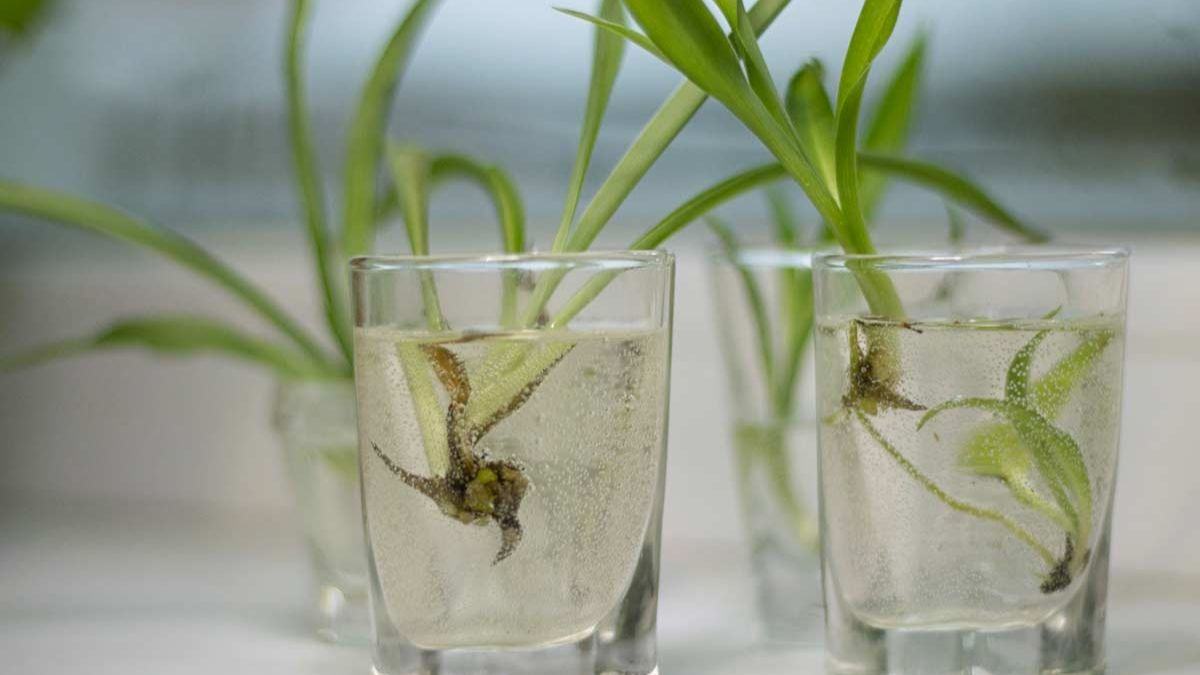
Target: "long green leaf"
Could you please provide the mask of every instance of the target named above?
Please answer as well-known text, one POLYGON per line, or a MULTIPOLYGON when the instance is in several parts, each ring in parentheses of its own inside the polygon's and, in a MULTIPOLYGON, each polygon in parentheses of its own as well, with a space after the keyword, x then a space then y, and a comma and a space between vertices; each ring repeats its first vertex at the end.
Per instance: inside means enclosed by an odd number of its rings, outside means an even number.
POLYGON ((0 35, 7 33, 19 37, 25 37, 31 29, 46 12, 47 8, 51 4, 49 0, 5 0, 0 3, 0 35))
POLYGON ((1047 336, 1050 331, 1044 330, 1038 332, 1017 354, 1011 362, 1006 374, 1005 391, 1005 398, 1014 403, 1026 405, 1030 391, 1029 383, 1031 376, 1033 359, 1037 349, 1047 336))
POLYGON ((794 248, 799 245, 800 238, 798 221, 786 194, 779 186, 773 185, 766 188, 764 192, 771 218, 776 243, 783 248, 794 248))
MULTIPOLYGON (((418 256, 426 256, 430 253, 428 215, 430 194, 432 190, 432 160, 428 153, 418 148, 410 147, 390 147, 389 157, 394 183, 404 215, 405 226, 412 254, 418 256)), ((429 270, 422 270, 418 273, 428 327, 432 330, 440 330, 446 327, 433 275, 429 270)))
MULTIPOLYGON (((597 191, 580 217, 567 249, 571 251, 580 251, 588 248, 652 166, 661 156, 709 97, 704 91, 689 81, 684 81, 667 99, 639 134, 597 191)), ((760 35, 769 27, 791 0, 760 0, 750 11, 751 23, 760 35)), ((658 57, 667 60, 660 52, 658 57)))
POLYGON ((816 170, 807 159, 789 120, 779 120, 757 96, 741 71, 736 53, 702 0, 663 3, 652 0, 626 0, 630 10, 648 36, 667 56, 679 71, 723 104, 753 132, 787 169, 823 216, 835 222, 841 219, 836 202, 816 170))
POLYGON ((345 359, 349 363, 352 351, 349 329, 349 319, 343 298, 333 277, 325 200, 316 153, 313 145, 311 124, 305 103, 306 97, 303 58, 311 9, 309 0, 293 0, 284 60, 288 111, 288 121, 294 165, 311 252, 314 260, 318 285, 321 290, 326 321, 345 359))
POLYGON ((889 40, 897 20, 901 5, 900 0, 867 0, 861 12, 845 58, 838 92, 835 119, 835 141, 837 185, 839 201, 845 221, 843 239, 851 243, 854 253, 873 253, 874 249, 870 242, 861 196, 858 166, 858 134, 861 105, 872 63, 889 40))
POLYGON ((384 133, 395 90, 412 54, 415 42, 438 0, 416 0, 392 35, 377 60, 359 98, 350 129, 344 174, 342 253, 351 256, 367 253, 372 243, 377 211, 377 188, 384 145, 384 133))
POLYGON ((633 29, 623 22, 617 22, 567 8, 555 7, 555 10, 571 17, 585 21, 612 34, 612 36, 622 38, 631 42, 653 56, 670 65, 669 61, 647 37, 633 29))
POLYGON ((681 229, 723 204, 742 194, 785 177, 787 174, 779 164, 768 164, 741 172, 702 191, 687 201, 642 235, 630 246, 634 250, 653 249, 681 229))
POLYGON ((657 0, 626 0, 626 5, 648 37, 671 62, 689 79, 702 89, 723 102, 740 116, 751 114, 747 102, 755 99, 732 44, 708 8, 702 0, 674 0, 668 3, 657 0))
POLYGON ((1114 337, 1113 331, 1102 331, 1087 338, 1082 344, 1056 364, 1041 378, 1032 385, 1030 393, 1034 406, 1049 419, 1054 419, 1060 414, 1071 393, 1085 374, 1091 370, 1097 357, 1105 350, 1114 337))
POLYGON ((945 198, 976 214, 996 226, 1032 243, 1042 243, 1049 240, 1049 236, 1027 225, 1003 207, 983 189, 965 177, 930 163, 892 156, 862 153, 860 159, 863 169, 885 172, 895 177, 915 183, 937 192, 945 198))
MULTIPOLYGON (((875 153, 899 154, 906 150, 915 113, 928 42, 923 32, 914 42, 903 61, 890 80, 883 96, 875 108, 868 122, 862 144, 864 150, 875 153)), ((886 176, 876 173, 868 173, 861 177, 861 197, 865 219, 871 224, 886 191, 887 183, 886 176)))
POLYGON ((237 358, 269 368, 279 376, 287 378, 323 378, 344 376, 342 372, 314 362, 303 354, 246 334, 224 323, 203 317, 167 315, 123 320, 91 336, 47 345, 25 353, 0 359, 0 372, 36 365, 52 360, 102 349, 123 348, 143 348, 173 356, 214 353, 237 358))
POLYGON ((294 341, 314 362, 327 363, 327 356, 318 344, 289 316, 264 293, 248 280, 190 240, 172 231, 155 226, 105 205, 58 192, 0 180, 0 208, 95 233, 149 249, 173 260, 197 274, 214 282, 251 307, 282 333, 294 341))
POLYGON ((839 86, 836 109, 839 117, 851 98, 864 89, 869 72, 874 61, 890 39, 895 27, 902 4, 901 0, 866 0, 855 27, 844 63, 839 86))
MULTIPOLYGON (((525 214, 522 200, 515 184, 501 168, 482 164, 468 157, 451 154, 434 157, 431 167, 431 177, 435 187, 452 178, 464 179, 475 184, 487 194, 493 203, 501 229, 501 236, 504 250, 508 253, 522 253, 525 249, 525 214)), ((506 327, 515 327, 518 299, 519 276, 516 270, 508 270, 502 273, 502 309, 501 324, 506 327)))
POLYGON ((814 59, 798 70, 790 82, 787 91, 787 109, 806 152, 832 190, 836 188, 835 152, 834 143, 834 116, 831 103, 823 82, 824 69, 821 62, 814 59))
POLYGON ((727 20, 731 26, 734 43, 739 47, 745 66, 746 74, 752 89, 767 110, 775 119, 778 124, 786 129, 790 127, 790 121, 758 42, 757 36, 742 0, 718 0, 718 5, 726 15, 727 20))
MULTIPOLYGON (((583 126, 559 228, 553 242, 553 251, 563 251, 567 243, 602 122, 619 72, 625 49, 625 39, 598 26, 595 31, 592 69, 583 126)), ((600 0, 599 19, 609 24, 624 27, 625 17, 620 0, 600 0)))
POLYGON ((415 147, 391 147, 388 154, 396 189, 402 209, 406 231, 412 255, 425 256, 430 254, 429 231, 429 200, 432 187, 432 159, 428 152, 415 147))
POLYGON ((508 253, 522 253, 526 246, 526 222, 523 201, 515 184, 503 169, 497 166, 484 164, 467 156, 456 154, 445 154, 432 157, 430 164, 431 187, 436 187, 450 179, 462 179, 474 184, 486 194, 492 203, 500 226, 503 249, 508 253))

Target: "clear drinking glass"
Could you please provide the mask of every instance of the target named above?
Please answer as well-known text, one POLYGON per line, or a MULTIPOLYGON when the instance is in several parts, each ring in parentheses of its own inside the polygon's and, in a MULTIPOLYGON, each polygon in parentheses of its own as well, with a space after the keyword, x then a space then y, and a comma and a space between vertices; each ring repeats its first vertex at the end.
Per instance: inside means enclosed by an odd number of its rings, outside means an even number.
POLYGON ((353 383, 346 381, 281 381, 277 386, 274 411, 275 428, 282 442, 286 463, 312 560, 316 584, 315 618, 318 634, 329 641, 366 644, 370 632, 367 607, 366 564, 361 523, 362 517, 358 467, 358 446, 353 383))
POLYGON ((754 577, 760 625, 768 642, 819 642, 821 625, 820 590, 820 549, 817 510, 817 433, 811 383, 811 342, 813 315, 811 252, 773 248, 742 248, 735 251, 719 250, 710 257, 718 329, 729 377, 733 448, 738 472, 738 488, 754 577))
POLYGON ((926 675, 950 673, 1103 673, 1104 631, 1112 500, 1118 449, 1128 253, 1123 250, 1048 249, 986 251, 940 256, 820 256, 816 261, 818 407, 820 416, 820 489, 828 667, 833 673, 926 675), (870 288, 871 307, 860 288, 870 288))
POLYGON ((376 672, 387 675, 503 673, 507 675, 646 674, 658 672, 655 633, 666 435, 674 258, 658 251, 633 253, 470 257, 358 258, 352 262, 359 434, 376 672))

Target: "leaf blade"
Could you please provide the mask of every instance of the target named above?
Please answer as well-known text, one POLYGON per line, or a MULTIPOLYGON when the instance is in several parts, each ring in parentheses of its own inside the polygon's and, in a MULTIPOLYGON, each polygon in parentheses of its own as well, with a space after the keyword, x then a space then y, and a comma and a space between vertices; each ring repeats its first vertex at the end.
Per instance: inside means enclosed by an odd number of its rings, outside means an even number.
POLYGON ((781 165, 773 163, 752 168, 725 179, 695 195, 634 241, 629 248, 633 250, 653 249, 681 229, 722 204, 749 191, 787 176, 781 165))
POLYGON ((156 226, 108 206, 55 191, 0 180, 0 208, 36 218, 90 232, 150 250, 172 260, 196 274, 213 282, 254 310, 281 333, 289 338, 315 362, 328 362, 323 349, 289 316, 270 298, 254 284, 189 239, 171 230, 156 226))
POLYGON ((798 70, 789 83, 786 100, 786 107, 807 153, 832 190, 836 190, 835 150, 834 145, 834 116, 831 102, 823 84, 823 66, 820 61, 814 59, 798 70))
POLYGON ((439 0, 415 0, 393 33, 377 59, 358 100, 348 136, 344 173, 342 253, 351 256, 367 253, 372 243, 377 209, 377 181, 384 152, 384 134, 395 91, 411 57, 416 39, 423 29, 439 0))
MULTIPOLYGON (((868 122, 862 144, 863 149, 876 153, 900 154, 907 146, 909 139, 923 72, 928 42, 926 35, 921 33, 910 48, 903 61, 891 78, 880 101, 868 122)), ((885 193, 887 185, 886 177, 877 173, 863 175, 861 191, 864 215, 868 223, 872 222, 885 193)))
POLYGON ((433 187, 437 187, 447 180, 456 179, 465 180, 482 190, 492 203, 501 232, 502 245, 506 253, 522 253, 526 247, 526 221, 524 204, 517 186, 503 169, 494 165, 488 165, 461 154, 444 154, 431 157, 430 176, 433 187))
POLYGON ((623 59, 626 39, 637 40, 627 35, 610 32, 618 27, 624 27, 625 16, 620 0, 601 0, 599 8, 599 20, 607 25, 597 25, 594 35, 592 71, 585 110, 585 114, 575 161, 573 166, 562 216, 552 247, 553 251, 562 251, 567 244, 599 133, 623 59))
MULTIPOLYGON (((708 94, 694 84, 685 79, 664 102, 647 123, 603 182, 582 213, 567 248, 570 252, 587 249, 653 165, 661 156, 708 99, 708 94)), ((760 35, 769 27, 791 0, 759 0, 750 11, 751 22, 760 35)))
POLYGON ((143 348, 169 356, 186 356, 204 353, 216 353, 267 367, 281 377, 304 379, 338 377, 342 373, 314 363, 304 355, 263 339, 251 336, 225 323, 204 317, 185 315, 164 315, 121 320, 91 336, 50 344, 22 354, 0 358, 0 372, 37 365, 64 357, 80 355, 90 351, 117 348, 143 348))
POLYGON ((1051 240, 1048 235, 1026 224, 1002 206, 982 188, 965 177, 931 163, 891 156, 863 152, 860 156, 863 167, 873 171, 887 172, 895 177, 910 181, 939 193, 945 198, 974 213, 1000 229, 1020 237, 1031 243, 1043 243, 1051 240))
POLYGON ((349 334, 349 318, 343 297, 334 281, 329 248, 329 232, 326 214, 326 206, 317 156, 312 140, 313 134, 310 119, 305 106, 306 88, 303 73, 303 57, 311 14, 311 6, 308 0, 293 0, 284 57, 288 128, 296 181, 299 187, 301 205, 318 284, 321 291, 326 322, 346 362, 350 363, 352 350, 349 334))

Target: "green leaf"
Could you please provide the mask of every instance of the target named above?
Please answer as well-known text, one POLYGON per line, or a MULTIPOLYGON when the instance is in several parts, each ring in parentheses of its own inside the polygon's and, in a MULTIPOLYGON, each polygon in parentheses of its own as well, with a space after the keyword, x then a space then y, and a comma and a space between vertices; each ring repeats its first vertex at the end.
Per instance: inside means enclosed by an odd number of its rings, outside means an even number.
MULTIPOLYGON (((566 250, 581 251, 588 248, 652 166, 656 162, 709 97, 705 92, 689 81, 685 81, 672 93, 639 134, 597 191, 580 217, 566 250)), ((761 34, 769 27, 791 0, 760 0, 750 11, 751 20, 756 31, 761 34)))
POLYGON ((458 153, 433 156, 430 165, 430 177, 435 188, 447 180, 460 179, 474 184, 484 192, 492 202, 501 231, 502 244, 506 253, 522 253, 526 246, 526 223, 523 201, 515 184, 504 170, 498 166, 485 164, 458 153))
MULTIPOLYGON (((406 230, 412 254, 419 256, 429 255, 429 201, 432 188, 432 159, 428 153, 416 147, 390 147, 389 156, 395 188, 403 211, 406 230)), ((422 270, 418 273, 428 327, 434 331, 446 328, 433 274, 427 270, 422 270)))
POLYGON ((854 414, 869 434, 911 478, 920 484, 934 497, 953 509, 981 519, 993 521, 1005 527, 1015 536, 1032 548, 1051 567, 1057 563, 1055 556, 1046 548, 1027 530, 1000 512, 976 506, 953 497, 945 491, 900 452, 871 422, 866 412, 860 409, 855 409, 854 414))
POLYGON ((754 98, 741 66, 738 57, 725 33, 702 0, 677 0, 665 3, 660 0, 626 0, 626 5, 649 38, 680 72, 702 89, 723 102, 741 116, 748 113, 747 101, 754 98))
POLYGON ((835 120, 835 146, 837 189, 844 220, 844 233, 839 237, 848 251, 856 253, 872 253, 874 249, 870 241, 861 195, 858 165, 858 125, 864 90, 872 64, 891 36, 901 8, 901 0, 866 0, 860 15, 845 58, 838 93, 835 120))
POLYGON ((422 438, 430 473, 436 476, 445 476, 450 465, 450 455, 445 411, 440 404, 431 376, 429 363, 417 345, 400 341, 396 348, 398 357, 413 404, 422 438))
MULTIPOLYGON (((555 10, 571 17, 585 21, 609 33, 613 36, 627 40, 665 63, 670 64, 670 62, 646 36, 625 24, 623 13, 621 22, 610 20, 567 8, 555 7, 555 10)), ((597 65, 593 62, 593 68, 597 65)))
POLYGON ((385 144, 384 134, 395 91, 411 57, 415 43, 438 0, 416 0, 390 38, 376 62, 359 98, 350 128, 344 174, 342 253, 351 256, 365 254, 372 245, 377 207, 377 184, 385 144))
POLYGON ((288 38, 285 50, 285 76, 288 112, 288 122, 296 179, 299 189, 310 247, 315 265, 318 285, 321 290, 326 321, 347 363, 351 360, 352 349, 349 331, 349 318, 342 295, 333 277, 332 260, 328 239, 329 231, 326 219, 326 207, 318 162, 312 139, 313 134, 305 103, 306 91, 303 70, 303 56, 311 12, 309 0, 293 0, 289 25, 288 38))
MULTIPOLYGON (((888 84, 884 94, 867 125, 862 144, 864 150, 875 153, 892 154, 901 154, 907 148, 927 50, 927 37, 921 33, 910 48, 908 53, 888 84)), ((887 184, 886 176, 878 173, 869 173, 861 177, 861 194, 864 216, 868 223, 872 222, 885 192, 887 184)))
POLYGON ((716 218, 710 216, 707 223, 718 239, 729 263, 736 269, 741 280, 754 325, 763 377, 768 384, 769 391, 773 388, 775 380, 773 337, 763 295, 752 270, 744 265, 738 258, 740 246, 735 236, 729 227, 716 218))
POLYGON ((951 400, 929 409, 918 424, 918 431, 935 417, 948 410, 970 408, 995 413, 1010 422, 1020 438, 1022 444, 1031 450, 1040 474, 1054 496, 1060 508, 1074 525, 1073 530, 1080 545, 1088 541, 1091 515, 1091 489, 1087 470, 1079 447, 1069 435, 1055 427, 1038 413, 1020 404, 992 399, 962 398, 951 400))
POLYGON ((294 341, 314 362, 328 363, 324 352, 297 323, 251 282, 188 239, 172 231, 152 225, 107 206, 62 193, 0 180, 0 208, 95 233, 154 251, 174 261, 222 287, 256 311, 282 333, 294 341))
MULTIPOLYGON (((584 120, 578 149, 570 180, 564 209, 553 245, 553 251, 563 251, 567 243, 597 139, 624 56, 625 42, 621 34, 612 33, 599 26, 595 31, 592 70, 584 120)), ((624 27, 625 17, 620 0, 601 0, 599 9, 600 21, 611 26, 624 27)))
POLYGON ((0 5, 0 32, 22 37, 28 34, 30 29, 46 12, 47 8, 51 3, 47 0, 4 0, 0 5))
POLYGON ((948 228, 948 243, 953 247, 959 247, 965 239, 966 233, 966 224, 960 212, 948 202, 945 206, 947 214, 948 228))
POLYGON ((280 346, 272 342, 249 336, 224 323, 202 317, 169 315, 122 320, 92 336, 44 346, 26 353, 0 359, 0 372, 41 364, 51 360, 102 349, 121 348, 143 348, 171 356, 182 356, 203 353, 213 353, 240 359, 269 368, 278 376, 288 378, 325 378, 343 376, 342 372, 314 362, 303 354, 280 346))
POLYGON ((787 92, 787 109, 807 155, 820 172, 830 189, 836 189, 835 149, 834 144, 834 117, 830 100, 823 83, 824 71, 822 63, 814 58, 799 70, 790 81, 787 92))
POLYGON ((1011 402, 1024 405, 1028 402, 1029 384, 1032 368, 1032 361, 1037 349, 1049 333, 1048 329, 1037 333, 1016 355, 1011 362, 1006 375, 1005 398, 1011 402))
POLYGON ((799 242, 799 228, 796 216, 786 194, 778 185, 771 185, 764 190, 775 235, 775 241, 783 248, 795 248, 799 242))
POLYGON ((632 243, 631 250, 643 250, 655 248, 679 230, 721 205, 738 196, 754 189, 778 180, 787 175, 779 164, 769 164, 743 171, 712 186, 695 195, 632 243))
POLYGON ((732 28, 733 41, 738 47, 745 65, 745 70, 752 89, 767 110, 783 128, 790 130, 790 119, 781 101, 780 96, 758 42, 756 34, 742 0, 718 0, 718 5, 726 15, 727 20, 732 28))
POLYGON ((845 58, 839 86, 837 104, 837 116, 841 117, 846 107, 854 96, 861 96, 871 67, 875 59, 886 45, 894 30, 901 7, 901 0, 866 0, 858 19, 845 58))
POLYGON ((410 250, 413 255, 426 256, 430 254, 429 235, 429 200, 432 187, 432 159, 427 151, 411 146, 393 147, 389 149, 389 159, 396 190, 402 209, 410 250))
POLYGON ((891 156, 862 153, 860 158, 863 168, 873 171, 885 172, 895 177, 919 184, 938 193, 943 197, 974 213, 1001 229, 1018 236, 1031 243, 1042 243, 1050 240, 1047 235, 1027 225, 1003 207, 980 187, 963 176, 929 163, 891 156))
MULTIPOLYGON (((513 254, 523 252, 526 246, 525 237, 526 227, 523 203, 516 185, 500 167, 482 164, 468 157, 453 154, 434 157, 431 166, 431 178, 435 188, 448 179, 458 178, 472 182, 485 192, 492 201, 501 229, 501 237, 505 252, 513 254)), ((501 324, 506 327, 515 327, 518 298, 519 276, 515 270, 504 271, 502 278, 502 309, 501 324)))
POLYGON ((1084 375, 1091 370, 1097 357, 1104 351, 1114 337, 1114 332, 1105 330, 1091 335, 1082 344, 1060 361, 1047 373, 1033 384, 1030 395, 1034 406, 1050 420, 1058 416, 1068 400, 1071 392, 1078 384, 1084 375))

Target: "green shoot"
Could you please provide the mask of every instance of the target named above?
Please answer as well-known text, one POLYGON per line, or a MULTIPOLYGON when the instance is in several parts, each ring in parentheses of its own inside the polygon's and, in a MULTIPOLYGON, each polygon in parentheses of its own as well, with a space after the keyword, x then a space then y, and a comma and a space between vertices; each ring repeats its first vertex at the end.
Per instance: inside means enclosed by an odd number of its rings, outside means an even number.
POLYGON ((296 180, 300 193, 306 228, 316 272, 318 286, 321 290, 326 322, 344 358, 349 361, 352 349, 349 331, 349 319, 344 300, 333 277, 332 260, 329 244, 329 230, 326 220, 326 205, 316 153, 313 143, 311 123, 306 107, 306 89, 303 74, 303 58, 311 9, 309 0, 297 0, 293 3, 284 57, 288 121, 296 180))
POLYGON ((927 410, 918 424, 918 430, 944 412, 957 409, 973 409, 991 413, 1004 420, 1008 426, 988 428, 976 434, 960 454, 960 465, 979 475, 994 477, 1003 481, 1019 502, 1039 512, 1064 529, 1067 537, 1066 552, 1046 576, 1041 590, 1050 593, 1063 589, 1086 563, 1089 553, 1086 548, 1090 540, 1093 499, 1089 475, 1078 445, 1070 435, 1055 426, 1044 413, 1047 409, 1056 416, 1071 390, 1093 360, 1111 339, 1111 333, 1105 332, 1091 338, 1060 362, 1039 382, 1030 384, 1033 356, 1049 332, 1041 331, 1015 355, 1008 368, 1003 399, 969 398, 953 399, 927 410), (1055 499, 1053 505, 1034 491, 1028 478, 1032 465, 1055 499), (1051 400, 1044 400, 1050 390, 1055 392, 1051 400))

